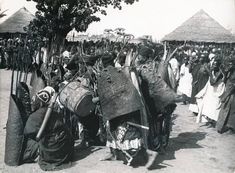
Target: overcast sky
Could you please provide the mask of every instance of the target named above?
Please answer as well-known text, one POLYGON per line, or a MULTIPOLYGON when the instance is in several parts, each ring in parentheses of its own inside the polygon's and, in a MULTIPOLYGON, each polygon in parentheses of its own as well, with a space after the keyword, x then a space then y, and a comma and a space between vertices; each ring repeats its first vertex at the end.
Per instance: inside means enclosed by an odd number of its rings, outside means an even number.
MULTIPOLYGON (((91 24, 87 32, 91 34, 98 34, 102 33, 104 29, 109 28, 114 29, 118 27, 122 27, 125 28, 127 33, 131 33, 136 36, 147 35, 153 35, 153 39, 161 39, 165 35, 169 33, 201 9, 203 9, 212 17, 216 20, 223 26, 227 29, 235 33, 235 0, 141 0, 132 5, 125 5, 121 11, 110 8, 107 11, 109 15, 102 17, 101 22, 91 24)), ((2 10, 8 9, 7 13, 8 17, 24 5, 28 9, 33 13, 35 12, 35 4, 31 2, 27 2, 26 0, 0 0, 0 6, 2 10)))

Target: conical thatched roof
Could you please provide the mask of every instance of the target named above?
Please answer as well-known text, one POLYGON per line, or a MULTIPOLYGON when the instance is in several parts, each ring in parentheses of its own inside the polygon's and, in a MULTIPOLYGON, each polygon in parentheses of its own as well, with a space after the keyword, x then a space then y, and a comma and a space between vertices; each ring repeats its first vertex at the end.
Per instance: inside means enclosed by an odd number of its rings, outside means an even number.
POLYGON ((198 12, 186 21, 172 32, 164 37, 161 41, 185 41, 204 42, 227 43, 234 43, 235 41, 235 37, 227 30, 211 17, 205 12, 205 11, 201 10, 198 12))
POLYGON ((0 33, 25 33, 24 29, 23 28, 27 26, 34 17, 34 15, 29 12, 25 7, 24 7, 20 9, 10 17, 2 23, 0 25, 0 33))

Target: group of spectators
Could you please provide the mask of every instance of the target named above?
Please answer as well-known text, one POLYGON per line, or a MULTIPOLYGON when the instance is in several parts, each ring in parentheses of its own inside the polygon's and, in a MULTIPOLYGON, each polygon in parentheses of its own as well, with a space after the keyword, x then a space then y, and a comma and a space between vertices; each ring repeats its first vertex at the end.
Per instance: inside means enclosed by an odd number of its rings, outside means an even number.
POLYGON ((11 38, 7 39, 0 39, 0 68, 13 69, 18 69, 22 71, 26 71, 30 70, 33 60, 32 58, 36 52, 35 47, 36 47, 34 42, 30 40, 26 40, 25 38, 21 38, 17 37, 12 39, 11 38))
MULTIPOLYGON (((235 90, 234 83, 235 85, 235 51, 234 46, 230 45, 219 46, 207 44, 208 45, 187 45, 182 49, 178 51, 174 58, 170 60, 170 64, 173 69, 176 81, 178 81, 177 90, 179 93, 183 93, 188 98, 189 106, 189 110, 193 112, 197 117, 197 123, 201 122, 207 125, 211 126, 216 127, 218 132, 222 133, 230 129, 233 131, 235 128, 235 123, 234 119, 235 115, 235 102, 234 98, 235 90)), ((186 105, 187 101, 184 102, 186 105)))
MULTIPOLYGON (((182 93, 186 99, 183 104, 191 103, 189 105, 189 110, 198 115, 197 122, 206 122, 207 125, 217 126, 219 132, 224 132, 228 123, 229 127, 234 128, 235 125, 231 125, 229 116, 233 114, 233 106, 227 103, 228 100, 232 101, 234 90, 233 75, 235 59, 235 53, 234 46, 230 45, 200 44, 187 43, 184 47, 179 48, 171 60, 169 60, 169 68, 172 70, 167 72, 169 73, 169 78, 172 88, 179 93, 182 93), (223 109, 228 109, 225 113, 223 109), (228 115, 221 115, 227 113, 228 115)), ((22 71, 31 71, 33 63, 44 63, 51 64, 55 69, 58 64, 64 66, 60 69, 65 77, 72 76, 78 69, 79 63, 77 59, 76 60, 77 55, 97 55, 105 51, 107 56, 102 57, 103 61, 113 61, 108 59, 109 55, 115 57, 114 53, 119 56, 119 63, 123 64, 125 60, 125 56, 129 49, 135 49, 139 46, 133 43, 124 45, 124 43, 116 42, 112 42, 108 40, 88 41, 80 42, 76 43, 76 47, 74 44, 67 44, 61 52, 61 55, 54 55, 48 58, 48 53, 45 47, 44 43, 36 44, 30 40, 18 38, 12 39, 0 39, 0 68, 13 69, 18 69, 22 71)), ((96 59, 87 56, 82 60, 92 64, 96 59)), ((162 55, 158 51, 158 55, 162 55)))

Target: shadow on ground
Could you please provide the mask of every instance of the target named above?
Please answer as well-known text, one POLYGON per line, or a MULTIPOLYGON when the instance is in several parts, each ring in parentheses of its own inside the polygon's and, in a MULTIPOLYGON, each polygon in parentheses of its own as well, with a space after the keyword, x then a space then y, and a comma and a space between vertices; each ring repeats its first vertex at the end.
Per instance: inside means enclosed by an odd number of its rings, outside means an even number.
POLYGON ((80 147, 75 148, 74 152, 73 161, 74 162, 79 161, 77 160, 81 160, 85 158, 93 153, 102 149, 104 148, 102 147, 101 147, 93 146, 95 147, 91 146, 93 147, 83 148, 78 148, 80 147))
POLYGON ((169 145, 165 152, 165 153, 157 155, 154 160, 152 164, 148 167, 148 170, 160 169, 165 168, 168 166, 172 166, 162 163, 166 160, 171 160, 176 159, 175 156, 175 152, 182 149, 200 148, 204 148, 203 147, 196 143, 199 141, 204 139, 206 135, 206 133, 202 132, 184 132, 186 133, 181 133, 176 137, 170 139, 169 145))

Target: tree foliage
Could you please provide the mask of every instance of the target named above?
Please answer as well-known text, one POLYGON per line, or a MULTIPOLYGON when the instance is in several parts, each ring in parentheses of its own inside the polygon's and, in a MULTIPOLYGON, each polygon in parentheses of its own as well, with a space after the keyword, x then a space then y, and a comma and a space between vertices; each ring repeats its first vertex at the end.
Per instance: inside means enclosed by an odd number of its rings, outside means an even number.
POLYGON ((36 8, 37 8, 36 17, 30 24, 29 28, 31 35, 36 34, 53 40, 53 39, 58 41, 58 37, 65 38, 69 31, 70 31, 74 28, 79 32, 86 31, 88 27, 92 22, 100 21, 99 13, 100 14, 106 15, 106 10, 105 10, 108 6, 112 6, 114 8, 121 9, 123 4, 133 4, 136 0, 26 0, 29 1, 33 1, 37 3, 36 8))

